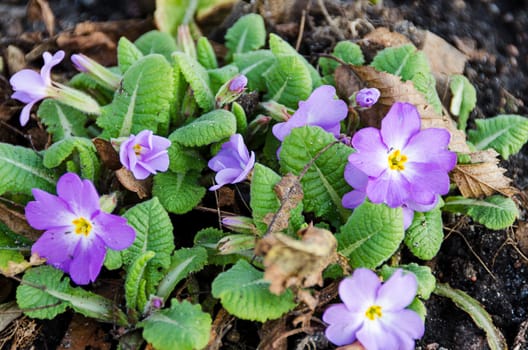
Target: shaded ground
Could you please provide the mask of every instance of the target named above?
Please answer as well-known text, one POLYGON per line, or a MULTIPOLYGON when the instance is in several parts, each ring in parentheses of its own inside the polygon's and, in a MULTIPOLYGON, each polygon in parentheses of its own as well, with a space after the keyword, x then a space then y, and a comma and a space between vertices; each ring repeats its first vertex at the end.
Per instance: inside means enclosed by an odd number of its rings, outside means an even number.
MULTIPOLYGON (((441 36, 468 56, 465 74, 477 88, 477 108, 471 115, 470 128, 475 118, 491 117, 503 113, 528 115, 528 0, 469 0, 415 1, 385 0, 382 7, 369 7, 343 2, 327 2, 326 9, 332 18, 340 17, 346 21, 364 17, 373 27, 385 26, 412 36, 414 27, 429 30, 441 36)), ((521 332, 526 331, 528 316, 528 244, 526 224, 526 199, 518 202, 523 207, 518 225, 503 231, 490 231, 466 218, 454 216, 445 216, 446 238, 438 257, 428 263, 440 281, 465 291, 482 303, 492 316, 495 323, 504 334, 510 347, 517 350, 528 349, 528 342, 521 332)), ((336 30, 329 25, 317 2, 313 0, 310 4, 304 1, 294 1, 295 5, 292 9, 267 11, 267 25, 294 44, 299 36, 299 20, 302 16, 302 10, 307 10, 306 22, 299 50, 315 62, 318 54, 330 52, 339 35, 357 40, 368 31, 368 25, 360 22, 354 37, 348 29, 336 30)), ((428 313, 425 337, 417 344, 424 349, 487 349, 484 333, 478 329, 470 318, 445 299, 433 296, 427 303, 428 313)), ((70 30, 77 22, 85 20, 100 21, 133 18, 147 18, 153 2, 143 1, 70 1, 58 0, 49 2, 57 19, 57 31, 70 30)), ((45 32, 44 25, 40 21, 27 22, 24 1, 1 1, 0 12, 10 14, 0 20, 0 49, 5 58, 8 44, 18 45, 27 54, 42 40, 47 40, 46 34, 34 41, 20 37, 27 31, 45 32)), ((35 344, 39 348, 55 348, 61 341, 72 317, 66 314, 53 321, 39 322, 42 327, 35 344)), ((256 349, 257 327, 249 322, 238 322, 225 338, 225 349, 256 349)), ((528 146, 504 164, 516 186, 527 196, 528 178, 528 146)), ((27 145, 29 129, 18 130, 17 118, 4 119, 5 124, 0 124, 0 136, 3 141, 27 145), (13 137, 12 127, 21 135, 13 137)), ((289 348, 304 349, 298 344, 312 342, 320 350, 327 346, 317 333, 309 339, 301 336, 291 338, 289 348)), ((227 23, 210 29, 210 37, 220 42, 227 23)), ((0 74, 0 97, 7 94, 6 81, 9 71, 0 74)), ((276 1, 264 1, 260 3, 267 10, 280 3, 276 1)), ((235 17, 251 6, 237 6, 235 17)), ((185 218, 194 220, 202 214, 192 214, 185 218)), ((113 330, 104 328, 108 334, 113 330)))

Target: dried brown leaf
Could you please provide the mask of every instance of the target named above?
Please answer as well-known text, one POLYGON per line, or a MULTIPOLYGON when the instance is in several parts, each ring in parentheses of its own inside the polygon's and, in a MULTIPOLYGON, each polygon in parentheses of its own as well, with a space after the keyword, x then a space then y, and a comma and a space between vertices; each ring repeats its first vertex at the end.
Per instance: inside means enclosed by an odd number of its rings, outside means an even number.
POLYGON ((480 151, 469 154, 471 161, 469 164, 458 164, 452 172, 452 177, 464 197, 475 198, 484 197, 499 193, 510 197, 519 191, 510 185, 511 180, 503 174, 507 170, 498 166, 498 153, 491 149, 484 151, 480 151))
POLYGON ((390 29, 383 27, 378 27, 373 30, 363 37, 358 43, 367 59, 370 60, 375 56, 378 51, 388 47, 399 46, 411 43, 411 42, 407 37, 402 34, 395 32, 390 31, 390 29))
POLYGON ((518 221, 518 226, 514 233, 517 246, 523 253, 523 254, 528 255, 528 222, 524 221, 518 221))
POLYGON ((104 166, 111 170, 116 170, 122 167, 119 157, 118 153, 110 141, 105 140, 100 138, 93 138, 92 141, 102 162, 104 166))
POLYGON ((312 225, 298 232, 301 237, 301 241, 280 233, 274 233, 266 235, 257 245, 255 250, 256 254, 261 254, 265 255, 264 260, 265 271, 264 278, 271 282, 270 291, 276 294, 280 294, 287 288, 291 286, 304 287, 309 287, 323 284, 322 273, 325 268, 332 263, 338 261, 337 246, 337 242, 334 236, 330 231, 314 227, 312 225))
POLYGON ((27 16, 30 21, 36 21, 41 20, 44 24, 49 35, 52 36, 54 35, 55 21, 55 17, 49 5, 48 1, 44 0, 30 0, 27 6, 27 16))
POLYGON ((0 267, 0 274, 1 274, 7 277, 12 277, 23 272, 33 266, 43 265, 46 261, 46 259, 40 257, 38 254, 34 253, 31 256, 29 261, 24 260, 24 261, 16 263, 12 261, 9 261, 7 267, 5 268, 0 267))
POLYGON ((18 211, 12 209, 1 203, 0 204, 0 222, 4 223, 10 230, 33 241, 37 240, 41 235, 41 231, 36 230, 29 225, 24 215, 18 211))
POLYGON ((89 349, 110 350, 112 345, 105 332, 101 327, 101 324, 93 319, 87 318, 79 314, 74 314, 73 318, 69 325, 67 330, 62 340, 56 350, 74 350, 89 349))
POLYGON ((117 178, 122 185, 127 189, 131 191, 136 193, 140 199, 146 198, 150 195, 152 184, 150 177, 144 180, 137 180, 130 171, 124 168, 121 168, 115 172, 117 178))
POLYGON ((269 225, 268 232, 279 232, 289 227, 290 212, 303 200, 303 189, 297 176, 290 173, 282 178, 274 187, 274 190, 281 204, 277 213, 271 213, 265 216, 263 220, 265 223, 269 225))
POLYGON ((222 346, 222 339, 225 335, 232 327, 235 317, 231 315, 222 307, 217 314, 212 325, 210 335, 209 341, 207 345, 203 350, 219 350, 222 346))
POLYGON ((421 49, 427 57, 431 67, 432 72, 437 79, 440 76, 448 76, 456 74, 463 74, 466 62, 467 62, 467 56, 442 38, 435 34, 429 31, 426 31, 423 43, 421 49))
POLYGON ((428 104, 424 96, 416 89, 411 81, 403 82, 398 76, 388 73, 378 71, 372 67, 368 66, 349 66, 354 72, 367 86, 376 88, 381 91, 381 96, 377 103, 371 108, 361 113, 360 117, 363 124, 369 126, 380 127, 381 120, 395 102, 407 102, 415 105, 422 119, 422 129, 431 128, 445 128, 450 132, 451 136, 449 147, 452 151, 469 154, 470 150, 466 142, 465 134, 456 128, 455 122, 448 116, 436 114, 432 106, 428 104))
POLYGON ((288 333, 287 321, 286 316, 280 318, 275 320, 271 320, 264 323, 259 331, 260 342, 258 348, 261 349, 286 350, 288 349, 287 337, 283 335, 288 333))

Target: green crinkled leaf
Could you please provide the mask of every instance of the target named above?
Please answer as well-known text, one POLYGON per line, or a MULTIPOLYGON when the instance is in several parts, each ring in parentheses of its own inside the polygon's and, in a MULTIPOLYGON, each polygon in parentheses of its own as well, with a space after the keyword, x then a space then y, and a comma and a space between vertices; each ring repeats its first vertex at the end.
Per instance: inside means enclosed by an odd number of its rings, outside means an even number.
POLYGON ((418 298, 414 298, 412 302, 407 308, 408 309, 416 312, 421 318, 424 323, 427 315, 427 310, 423 302, 418 298))
POLYGON ((123 264, 122 256, 120 251, 113 250, 109 248, 107 248, 107 253, 105 257, 104 264, 105 267, 110 270, 115 270, 121 268, 123 264))
POLYGON ((19 285, 16 292, 17 304, 21 309, 26 310, 25 314, 33 318, 46 319, 51 319, 64 312, 70 304, 61 300, 50 294, 49 290, 54 290, 64 292, 68 290, 69 286, 69 278, 63 278, 63 272, 50 266, 41 266, 27 270, 23 277, 23 281, 29 284, 23 283, 19 285), (46 290, 33 287, 34 286, 45 286, 46 290))
POLYGON ((200 1, 201 3, 205 0, 157 0, 155 13, 154 15, 156 24, 159 29, 171 37, 176 37, 177 35, 178 26, 189 23, 192 21, 200 1))
POLYGON ((236 119, 236 123, 237 127, 236 126, 237 133, 242 134, 244 134, 247 128, 247 117, 245 111, 242 106, 238 103, 237 102, 233 102, 231 108, 231 112, 232 112, 236 119))
POLYGON ((374 204, 367 201, 354 210, 345 225, 341 226, 340 233, 336 235, 338 242, 338 249, 339 253, 349 258, 350 265, 353 267, 360 267, 375 268, 391 257, 397 250, 404 237, 403 222, 403 216, 401 208, 390 208, 383 204, 374 204))
POLYGON ((427 266, 422 266, 415 263, 393 267, 386 265, 383 266, 380 272, 384 280, 387 281, 398 268, 401 268, 406 271, 413 273, 416 277, 418 285, 417 295, 426 300, 427 300, 436 288, 436 280, 435 276, 431 273, 431 268, 427 266))
POLYGON ((321 85, 321 78, 319 74, 315 68, 301 55, 286 41, 277 35, 270 32, 269 39, 269 45, 270 49, 274 55, 278 58, 282 56, 294 56, 299 58, 302 63, 308 70, 310 75, 311 81, 311 90, 312 90, 321 85))
POLYGON ((175 251, 171 259, 171 264, 165 273, 163 278, 159 283, 156 295, 166 300, 179 282, 185 278, 191 273, 201 270, 207 262, 208 257, 207 252, 203 247, 195 247, 191 248, 182 248, 175 251))
POLYGON ((169 212, 177 214, 183 214, 192 210, 202 199, 206 191, 204 187, 198 184, 199 172, 192 171, 185 173, 177 173, 169 171, 170 172, 160 173, 155 175, 153 189, 152 188, 153 195, 158 197, 161 204, 169 212))
MULTIPOLYGON (((365 60, 363 54, 359 45, 350 41, 341 41, 336 44, 333 50, 332 55, 340 59, 344 62, 348 64, 357 65, 363 65, 365 60)), ((333 75, 335 70, 335 69, 341 64, 335 60, 325 57, 319 58, 319 65, 321 69, 324 76, 333 75)))
POLYGON ((238 74, 238 67, 233 64, 229 64, 219 68, 208 70, 210 81, 211 91, 218 93, 219 89, 227 82, 238 74))
POLYGON ((276 63, 276 58, 270 50, 258 50, 234 55, 233 63, 238 67, 240 74, 245 75, 248 79, 248 86, 249 90, 266 91, 266 82, 263 75, 270 67, 276 63))
POLYGON ((434 109, 436 113, 441 113, 442 109, 442 103, 440 99, 436 90, 436 80, 432 73, 426 74, 419 72, 413 77, 412 81, 415 88, 424 95, 426 100, 434 109))
POLYGON ((476 130, 469 130, 468 134, 469 140, 477 149, 482 150, 492 148, 498 152, 504 159, 508 159, 510 155, 518 153, 522 147, 528 140, 528 118, 518 115, 499 115, 492 118, 475 120, 476 126, 476 130))
POLYGON ((146 251, 136 257, 132 263, 128 266, 125 282, 125 297, 128 310, 129 309, 136 310, 143 310, 144 305, 138 305, 138 299, 145 299, 145 290, 140 287, 144 279, 144 275, 147 264, 156 254, 154 251, 146 251), (138 295, 143 293, 142 298, 138 295))
POLYGON ((410 226, 407 230, 404 241, 409 250, 417 257, 423 260, 429 260, 436 256, 444 239, 442 218, 440 209, 435 209, 428 212, 415 212, 412 224, 410 226))
POLYGON ((181 303, 176 299, 172 299, 170 309, 164 309, 152 314, 140 324, 143 328, 143 336, 156 350, 186 350, 201 349, 205 347, 209 340, 212 322, 211 316, 201 310, 200 305, 194 305, 185 300, 181 303))
POLYGON ((209 41, 206 37, 200 37, 198 40, 196 45, 197 57, 198 62, 206 69, 213 69, 218 68, 218 65, 215 53, 212 46, 209 41))
POLYGON ((266 38, 266 31, 263 18, 257 14, 247 14, 238 19, 233 26, 228 29, 225 38, 225 45, 228 49, 227 60, 230 60, 234 54, 237 54, 252 51, 260 48, 264 46, 266 38))
POLYGON ((465 198, 461 196, 455 196, 446 198, 445 203, 444 210, 457 213, 462 213, 471 217, 476 221, 493 230, 497 230, 506 228, 512 225, 519 214, 519 213, 514 201, 510 198, 499 195, 494 195, 482 200, 479 199, 465 198))
POLYGON ((33 188, 38 188, 48 192, 54 192, 56 185, 58 175, 56 171, 45 167, 41 157, 37 152, 31 149, 4 143, 0 143, 0 195, 7 192, 12 193, 18 193, 30 195, 33 188))
MULTIPOLYGON (((172 36, 167 33, 158 31, 156 30, 152 30, 140 36, 134 43, 137 48, 145 55, 155 54, 159 54, 165 57, 168 62, 172 62, 172 53, 177 50, 176 42, 172 36)), ((155 73, 154 76, 158 76, 155 73)))
POLYGON ((352 153, 352 149, 341 143, 337 142, 324 152, 319 153, 324 149, 336 141, 334 136, 319 127, 305 126, 298 128, 294 128, 290 134, 283 141, 280 156, 280 163, 283 173, 291 172, 297 175, 317 156, 315 162, 311 165, 301 181, 304 193, 303 203, 306 210, 313 212, 319 217, 325 217, 334 221, 343 222, 348 218, 349 211, 342 207, 341 199, 344 194, 351 190, 344 178, 344 168, 348 160, 348 156, 352 153))
POLYGON ((273 190, 274 186, 280 181, 281 177, 271 169, 258 163, 255 163, 250 188, 250 196, 251 200, 250 204, 252 211, 253 221, 258 231, 263 235, 267 230, 268 225, 263 220, 267 214, 274 213, 280 208, 280 202, 273 190))
POLYGON ((53 144, 44 152, 43 163, 47 168, 55 168, 61 165, 69 158, 74 160, 79 166, 82 177, 94 181, 99 178, 100 168, 100 162, 97 156, 97 151, 90 139, 81 137, 68 137, 53 144))
POLYGON ((236 132, 236 118, 231 112, 222 109, 218 109, 205 114, 188 124, 175 130, 170 136, 171 139, 177 140, 177 142, 184 146, 193 147, 208 145, 228 138, 236 132))
POLYGON ((169 169, 174 172, 179 173, 185 173, 191 170, 195 170, 200 171, 206 166, 206 162, 200 154, 196 149, 184 146, 178 143, 177 139, 172 133, 169 138, 172 143, 168 150, 169 160, 169 169))
POLYGON ((491 316, 482 306, 479 302, 461 290, 455 289, 446 284, 438 284, 435 290, 435 294, 451 299, 460 309, 468 313, 468 314, 473 320, 477 326, 486 332, 487 341, 491 350, 501 350, 508 349, 507 343, 503 335, 495 326, 491 316))
POLYGON ((8 263, 10 262, 18 263, 24 261, 24 255, 20 252, 23 250, 30 250, 30 243, 23 239, 23 237, 19 236, 14 233, 4 224, 0 220, 0 272, 8 267, 8 263))
POLYGON ((268 70, 264 74, 265 79, 268 92, 266 99, 275 101, 285 105, 290 108, 297 109, 299 100, 306 100, 310 95, 312 91, 312 84, 308 69, 303 64, 298 56, 279 56, 276 63, 268 70))
POLYGON ((45 99, 40 105, 37 113, 40 119, 47 128, 47 130, 53 137, 53 141, 56 141, 73 136, 88 137, 85 127, 87 116, 77 109, 60 103, 53 99, 45 99))
POLYGON ((127 137, 131 134, 136 134, 142 130, 149 129, 158 135, 158 128, 165 128, 169 121, 169 111, 173 96, 173 75, 171 66, 161 55, 153 54, 144 57, 131 66, 124 75, 121 86, 116 92, 113 100, 110 105, 103 107, 102 115, 97 120, 97 124, 104 129, 101 138, 127 137))
POLYGON ((125 73, 130 67, 144 56, 140 49, 129 40, 125 37, 121 37, 118 42, 117 53, 118 66, 122 73, 125 73))
POLYGON ((173 226, 168 214, 160 203, 157 197, 153 197, 152 199, 138 204, 126 211, 123 217, 127 218, 128 222, 136 231, 136 238, 133 244, 127 249, 122 251, 123 262, 127 270, 138 256, 142 255, 148 251, 153 251, 156 255, 148 262, 145 278, 148 283, 148 294, 153 293, 155 286, 162 276, 162 271, 169 267, 170 263, 170 257, 175 247, 174 243, 173 226))
MULTIPOLYGON (((173 66, 174 88, 173 95, 173 102, 170 107, 170 118, 172 123, 175 127, 179 127, 185 122, 186 116, 183 110, 185 99, 191 99, 187 93, 189 90, 189 84, 187 83, 179 65, 175 63, 173 66)), ((192 102, 196 103, 193 99, 192 102)))
POLYGON ((200 65, 197 61, 188 55, 182 52, 174 52, 173 56, 186 80, 190 85, 193 91, 194 97, 197 103, 203 110, 207 112, 213 109, 215 105, 215 98, 210 86, 210 82, 208 74, 205 68, 200 65))
POLYGON ((467 121, 470 113, 476 105, 477 98, 476 94, 476 90, 474 87, 466 77, 462 75, 454 75, 450 77, 450 88, 452 95, 450 106, 450 113, 458 117, 458 129, 465 130, 467 126, 467 121))
POLYGON ((264 322, 268 320, 276 319, 296 306, 293 294, 289 288, 281 295, 272 294, 269 290, 270 282, 263 279, 263 272, 256 269, 244 260, 239 260, 235 265, 225 272, 219 274, 212 283, 212 293, 214 297, 220 299, 223 307, 231 314, 239 318, 248 320, 264 322))
POLYGON ((217 248, 219 240, 229 234, 219 229, 210 227, 201 230, 197 232, 194 238, 194 242, 195 246, 202 247, 206 249, 208 256, 208 264, 219 265, 224 265, 233 264, 237 262, 240 258, 240 256, 236 254, 222 255, 217 248))

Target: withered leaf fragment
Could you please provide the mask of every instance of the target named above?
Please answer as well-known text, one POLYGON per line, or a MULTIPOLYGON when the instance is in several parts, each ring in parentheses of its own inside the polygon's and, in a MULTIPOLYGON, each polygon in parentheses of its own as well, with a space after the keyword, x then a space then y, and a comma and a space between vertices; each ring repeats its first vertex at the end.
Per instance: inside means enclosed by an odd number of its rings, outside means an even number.
POLYGON ((117 178, 122 185, 127 189, 131 191, 136 193, 140 199, 146 198, 150 195, 152 184, 151 177, 144 180, 137 180, 134 176, 130 171, 123 167, 115 172, 117 178))
POLYGON ((491 149, 468 154, 472 163, 466 164, 458 164, 452 172, 452 176, 453 180, 457 185, 463 197, 476 198, 489 196, 496 193, 500 193, 509 197, 517 193, 517 189, 510 185, 511 180, 504 175, 505 169, 498 166, 497 152, 491 149))
POLYGON ((274 190, 280 202, 280 207, 277 213, 270 213, 262 220, 269 225, 267 232, 279 232, 288 228, 291 211, 302 201, 304 194, 298 177, 294 174, 288 173, 274 186, 274 190))
POLYGON ((323 282, 322 273, 327 266, 338 261, 337 246, 337 241, 334 236, 330 231, 310 225, 306 228, 299 231, 297 235, 301 236, 301 241, 280 233, 272 233, 265 236, 258 244, 256 248, 256 254, 264 255, 264 264, 265 268, 264 279, 271 282, 270 291, 275 294, 280 294, 287 288, 293 286, 304 288, 316 285, 322 286, 323 282))

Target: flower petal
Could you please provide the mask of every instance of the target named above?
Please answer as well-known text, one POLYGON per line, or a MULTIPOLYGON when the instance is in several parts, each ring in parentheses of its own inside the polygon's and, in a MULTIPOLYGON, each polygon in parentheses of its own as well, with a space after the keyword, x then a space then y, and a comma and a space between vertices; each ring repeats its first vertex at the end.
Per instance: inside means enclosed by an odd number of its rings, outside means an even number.
POLYGON ((21 112, 19 119, 21 126, 25 126, 29 120, 30 118, 30 113, 32 108, 35 103, 39 101, 40 100, 34 100, 24 106, 21 112))
POLYGON ((410 198, 417 203, 424 205, 432 204, 436 199, 437 194, 443 195, 449 193, 450 180, 447 172, 433 164, 421 163, 408 163, 403 173, 410 184, 409 190, 410 192, 410 198))
POLYGON ((421 120, 418 112, 415 106, 409 103, 396 102, 392 106, 388 113, 382 121, 381 128, 381 133, 383 141, 390 149, 395 149, 402 150, 406 145, 410 138, 420 131, 421 120))
POLYGON ((94 227, 93 229, 95 234, 102 239, 105 244, 110 248, 116 250, 120 250, 125 249, 131 245, 134 241, 136 236, 135 230, 131 226, 127 224, 127 220, 123 217, 103 212, 100 212, 93 220, 94 227))
POLYGON ((78 243, 73 253, 74 257, 70 265, 70 270, 69 272, 72 280, 79 285, 85 285, 95 280, 99 274, 103 264, 106 253, 106 249, 102 240, 99 237, 95 236, 91 239, 85 238, 83 237, 78 243))
POLYGON ((377 291, 381 284, 381 282, 375 272, 365 268, 357 268, 351 277, 342 280, 339 286, 339 294, 341 299, 350 311, 357 312, 362 312, 372 305, 374 305, 377 291))
POLYGON ((386 203, 389 207, 394 208, 398 207, 404 204, 409 195, 410 184, 405 177, 401 175, 399 171, 395 170, 388 170, 376 179, 369 181, 366 191, 368 198, 374 203, 386 203))
POLYGON ((447 130, 438 128, 428 128, 421 131, 413 136, 409 141, 406 147, 401 152, 408 157, 409 162, 426 163, 433 163, 442 169, 449 171, 453 169, 456 164, 457 157, 455 152, 447 150, 450 138, 450 134, 447 130))
MULTIPOLYGON (((405 341, 405 338, 412 339, 412 343, 414 344, 414 339, 418 339, 422 337, 425 331, 424 322, 416 312, 408 309, 406 309, 396 312, 386 312, 380 320, 382 323, 384 328, 389 329, 393 333, 397 335, 397 337, 405 341)), ((408 349, 415 349, 414 348, 406 348, 408 349)))
POLYGON ((82 180, 76 173, 65 173, 59 180, 57 184, 57 192, 58 196, 66 201, 73 212, 77 215, 87 216, 87 218, 91 218, 92 214, 100 209, 99 200, 99 196, 92 182, 88 180, 82 180))
POLYGON ((402 206, 403 219, 403 223, 404 229, 405 230, 411 225, 414 217, 414 210, 406 206, 402 206))
POLYGON ((399 342, 398 338, 392 333, 387 331, 382 325, 378 318, 377 320, 371 321, 369 320, 363 323, 363 325, 360 330, 356 334, 357 338, 364 347, 369 350, 400 350, 398 346, 399 342))
POLYGON ((51 55, 48 51, 43 54, 44 63, 43 67, 41 69, 40 74, 42 78, 46 85, 50 86, 51 84, 51 79, 50 75, 51 69, 62 61, 66 53, 62 50, 58 50, 55 54, 51 55))
POLYGON ((353 190, 353 191, 346 193, 342 198, 342 204, 344 208, 353 209, 357 207, 363 203, 365 201, 366 197, 366 192, 358 190, 353 190))
POLYGON ((390 311, 398 311, 407 307, 412 301, 416 295, 418 285, 416 277, 413 273, 409 272, 404 273, 402 269, 397 269, 385 283, 380 287, 378 291, 376 303, 382 307, 383 312, 390 311))
POLYGON ((348 159, 351 164, 367 175, 373 177, 378 177, 385 171, 388 169, 388 150, 382 140, 379 130, 370 127, 359 130, 352 138, 352 145, 358 151, 351 154, 348 159))
POLYGON ((74 256, 74 251, 79 239, 78 238, 79 236, 72 233, 73 232, 66 233, 71 229, 71 225, 64 227, 56 227, 45 232, 43 234, 32 246, 32 253, 37 253, 39 256, 47 259, 47 263, 67 273, 69 272, 70 264, 74 256))
POLYGON ((363 322, 364 321, 360 315, 350 312, 344 304, 336 304, 328 307, 323 315, 323 321, 329 324, 325 332, 326 337, 334 344, 339 346, 353 343, 356 339, 355 334, 363 322))
POLYGON ((70 226, 72 225, 72 221, 75 217, 73 213, 70 211, 66 202, 60 198, 39 189, 33 189, 32 192, 36 200, 28 203, 25 208, 25 215, 28 222, 34 228, 41 230, 46 230, 59 227, 70 226))
POLYGON ((362 190, 364 191, 366 189, 368 182, 368 175, 366 174, 350 163, 347 163, 345 167, 344 173, 344 177, 348 184, 355 189, 362 190))
POLYGON ((22 92, 26 94, 25 96, 19 94, 11 96, 14 98, 21 97, 25 97, 25 100, 22 100, 22 102, 27 103, 32 100, 38 100, 47 97, 46 89, 47 87, 46 83, 38 73, 32 70, 28 69, 23 69, 12 76, 10 80, 12 87, 15 92, 22 92))

